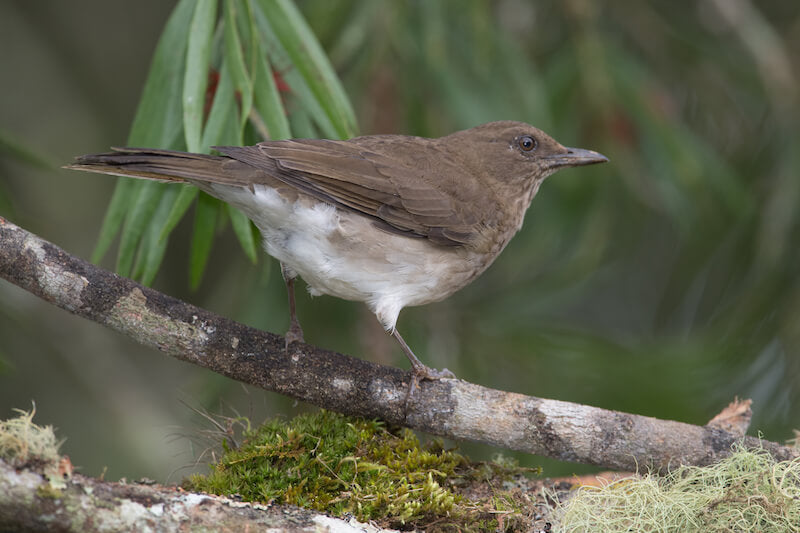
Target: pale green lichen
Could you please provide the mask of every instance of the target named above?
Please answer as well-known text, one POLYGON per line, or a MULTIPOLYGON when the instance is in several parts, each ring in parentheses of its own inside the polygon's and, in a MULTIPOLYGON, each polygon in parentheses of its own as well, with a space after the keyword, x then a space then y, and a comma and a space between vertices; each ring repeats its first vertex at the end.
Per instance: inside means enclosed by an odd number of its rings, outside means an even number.
POLYGON ((32 421, 36 411, 35 403, 30 411, 15 409, 20 416, 6 420, 0 420, 0 458, 17 467, 30 464, 53 464, 60 460, 59 449, 61 443, 57 440, 52 426, 38 426, 32 421))
POLYGON ((141 289, 136 287, 127 294, 119 298, 108 315, 106 321, 107 325, 130 336, 138 337, 141 331, 148 333, 144 337, 147 344, 164 351, 194 351, 209 341, 209 336, 215 331, 214 327, 194 318, 197 323, 189 323, 167 317, 151 310, 147 306, 147 297, 141 289))
POLYGON ((40 426, 32 422, 36 411, 35 403, 30 411, 16 410, 20 416, 0 422, 0 458, 16 468, 25 468, 40 471, 47 479, 49 483, 38 486, 37 493, 40 497, 55 498, 61 498, 60 490, 66 486, 65 482, 71 474, 71 465, 67 469, 68 459, 64 465, 58 450, 63 441, 58 441, 52 426, 40 426))
POLYGON ((49 499, 59 499, 63 497, 63 491, 58 487, 53 486, 51 483, 43 483, 37 487, 36 491, 36 495, 40 498, 49 499))
POLYGON ((560 532, 630 532, 659 532, 663 531, 706 532, 758 531, 763 533, 800 531, 800 458, 789 461, 776 462, 765 450, 747 450, 737 445, 730 456, 716 464, 705 467, 684 466, 663 477, 649 474, 613 482, 601 487, 581 487, 553 512, 553 516, 560 532))

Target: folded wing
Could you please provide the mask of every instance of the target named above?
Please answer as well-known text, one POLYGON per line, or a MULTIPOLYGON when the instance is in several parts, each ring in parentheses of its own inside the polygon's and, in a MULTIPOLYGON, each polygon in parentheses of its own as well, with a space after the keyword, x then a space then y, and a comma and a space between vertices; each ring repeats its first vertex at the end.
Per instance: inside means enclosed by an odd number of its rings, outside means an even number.
MULTIPOLYGON (((445 181, 464 172, 456 163, 437 157, 435 153, 420 155, 414 159, 394 157, 393 152, 408 153, 404 148, 409 138, 398 136, 361 138, 368 142, 360 143, 360 138, 349 141, 315 140, 308 139, 264 142, 251 147, 215 147, 220 153, 259 170, 323 201, 372 217, 384 229, 405 235, 426 238, 439 244, 455 246, 469 243, 476 235, 478 224, 474 216, 469 214, 456 196, 441 189, 445 181)), ((416 143, 409 152, 418 154, 421 147, 416 143)))

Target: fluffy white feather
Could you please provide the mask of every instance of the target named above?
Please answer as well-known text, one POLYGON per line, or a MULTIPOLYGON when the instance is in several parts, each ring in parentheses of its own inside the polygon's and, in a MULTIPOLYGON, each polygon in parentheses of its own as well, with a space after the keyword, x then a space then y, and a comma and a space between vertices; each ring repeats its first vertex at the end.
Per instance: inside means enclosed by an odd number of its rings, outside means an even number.
POLYGON ((241 209, 261 231, 266 252, 305 280, 312 295, 326 294, 349 300, 365 302, 388 332, 394 330, 399 312, 404 307, 424 304, 440 300, 450 295, 480 273, 474 270, 472 253, 460 248, 439 246, 439 253, 432 253, 430 244, 423 239, 406 237, 380 230, 369 219, 306 197, 293 201, 288 200, 273 188, 257 184, 253 189, 213 184, 213 190, 219 197, 241 209))

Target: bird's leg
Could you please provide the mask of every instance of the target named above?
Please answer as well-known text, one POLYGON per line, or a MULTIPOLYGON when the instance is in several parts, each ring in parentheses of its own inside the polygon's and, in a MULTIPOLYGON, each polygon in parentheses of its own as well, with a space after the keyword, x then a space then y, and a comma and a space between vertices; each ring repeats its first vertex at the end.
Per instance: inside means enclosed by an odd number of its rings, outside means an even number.
POLYGON ((408 396, 412 396, 420 380, 426 379, 429 380, 436 380, 450 378, 455 378, 455 375, 446 368, 441 370, 434 369, 423 364, 415 355, 396 329, 393 329, 391 334, 398 342, 411 363, 413 376, 408 396))
POLYGON ((285 335, 285 349, 288 351, 290 344, 297 342, 304 342, 303 332, 296 314, 296 308, 294 284, 296 274, 287 267, 281 263, 281 273, 287 288, 290 316, 290 326, 285 335))

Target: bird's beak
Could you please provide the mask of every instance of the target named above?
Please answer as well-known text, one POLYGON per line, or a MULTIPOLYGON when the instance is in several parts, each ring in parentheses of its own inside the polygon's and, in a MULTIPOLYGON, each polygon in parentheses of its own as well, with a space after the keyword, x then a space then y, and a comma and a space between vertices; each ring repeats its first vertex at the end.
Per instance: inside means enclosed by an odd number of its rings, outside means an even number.
POLYGON ((544 158, 549 168, 555 168, 569 166, 580 166, 606 162, 609 161, 607 157, 597 152, 589 150, 577 148, 571 148, 567 147, 565 153, 549 155, 544 158))

